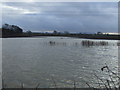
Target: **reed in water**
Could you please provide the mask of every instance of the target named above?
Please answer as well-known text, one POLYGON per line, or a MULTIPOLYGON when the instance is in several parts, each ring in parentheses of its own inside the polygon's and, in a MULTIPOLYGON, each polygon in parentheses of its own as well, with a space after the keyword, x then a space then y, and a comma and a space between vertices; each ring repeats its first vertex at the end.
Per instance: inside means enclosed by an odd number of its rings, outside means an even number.
POLYGON ((108 42, 104 41, 94 41, 84 40, 81 42, 82 46, 108 46, 109 45, 108 42))
MULTIPOLYGON (((106 41, 98 41, 86 40, 82 40, 80 43, 78 42, 73 43, 73 45, 78 46, 81 44, 83 46, 88 46, 86 47, 93 46, 107 46, 111 45, 116 46, 120 46, 120 42, 112 43, 110 43, 106 41)), ((65 42, 58 42, 54 41, 50 41, 46 44, 52 45, 50 46, 63 45, 65 46, 69 43, 65 42)))

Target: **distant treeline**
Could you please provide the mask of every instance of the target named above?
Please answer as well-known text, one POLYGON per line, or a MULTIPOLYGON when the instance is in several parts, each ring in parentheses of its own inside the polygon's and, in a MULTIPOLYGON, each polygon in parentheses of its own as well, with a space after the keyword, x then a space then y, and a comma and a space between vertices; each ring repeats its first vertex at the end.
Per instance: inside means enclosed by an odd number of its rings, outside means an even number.
POLYGON ((55 30, 54 29, 53 33, 37 33, 29 31, 24 32, 23 29, 16 25, 3 24, 1 29, 0 30, 1 34, 2 32, 1 36, 4 38, 13 37, 26 37, 41 36, 58 36, 73 37, 81 38, 96 39, 108 39, 112 40, 110 39, 115 40, 120 40, 120 35, 115 35, 103 34, 100 32, 99 32, 95 34, 90 34, 76 33, 70 33, 67 31, 63 32, 65 33, 58 32, 55 30))
POLYGON ((1 35, 3 38, 12 37, 23 37, 30 36, 30 35, 32 32, 31 31, 23 32, 23 29, 16 25, 3 24, 1 30, 0 28, 1 35))
POLYGON ((102 34, 89 34, 75 33, 77 34, 69 33, 70 34, 62 33, 55 34, 53 33, 32 33, 33 36, 57 36, 61 37, 59 36, 63 37, 61 36, 70 37, 80 38, 93 39, 103 39, 116 40, 120 40, 120 35, 116 35, 102 34))
POLYGON ((23 32, 23 31, 20 27, 13 25, 5 24, 3 25, 2 26, 2 37, 16 36, 20 36, 23 32))

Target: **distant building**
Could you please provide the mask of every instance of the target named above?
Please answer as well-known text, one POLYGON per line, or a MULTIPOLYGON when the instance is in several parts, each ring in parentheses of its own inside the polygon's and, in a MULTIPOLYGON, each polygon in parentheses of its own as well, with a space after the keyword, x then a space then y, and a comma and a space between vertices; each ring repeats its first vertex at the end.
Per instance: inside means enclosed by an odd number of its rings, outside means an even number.
POLYGON ((113 35, 120 35, 120 33, 104 33, 102 34, 113 35))

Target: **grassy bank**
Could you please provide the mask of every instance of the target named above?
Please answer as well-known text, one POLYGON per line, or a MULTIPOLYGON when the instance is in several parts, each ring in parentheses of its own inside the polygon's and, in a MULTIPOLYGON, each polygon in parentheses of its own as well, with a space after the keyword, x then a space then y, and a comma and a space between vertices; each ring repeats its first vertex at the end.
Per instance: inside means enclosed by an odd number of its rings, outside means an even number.
POLYGON ((30 33, 32 34, 25 33, 21 33, 23 34, 9 35, 2 35, 2 38, 10 38, 15 37, 13 38, 18 37, 29 37, 42 36, 53 36, 66 37, 71 37, 80 38, 93 39, 100 39, 113 40, 120 40, 120 35, 109 35, 99 34, 101 35, 97 34, 57 34, 43 33, 30 33))

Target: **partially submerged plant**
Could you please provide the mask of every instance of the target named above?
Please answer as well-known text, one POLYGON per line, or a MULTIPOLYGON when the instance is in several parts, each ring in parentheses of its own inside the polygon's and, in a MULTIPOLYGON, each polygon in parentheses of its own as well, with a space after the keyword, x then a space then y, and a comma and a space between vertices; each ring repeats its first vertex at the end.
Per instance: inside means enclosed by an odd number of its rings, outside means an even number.
POLYGON ((94 75, 97 78, 98 87, 96 88, 95 87, 91 87, 91 85, 87 83, 86 84, 89 86, 89 88, 95 89, 94 90, 101 90, 101 89, 105 89, 105 90, 120 90, 120 77, 118 73, 113 72, 112 70, 108 67, 107 63, 105 66, 102 67, 101 70, 102 72, 107 72, 107 76, 109 77, 104 79, 100 78, 95 72, 94 75), (109 78, 109 79, 108 79, 109 78))
POLYGON ((80 43, 84 46, 107 46, 108 44, 108 42, 104 41, 92 41, 88 40, 84 40, 80 43))

